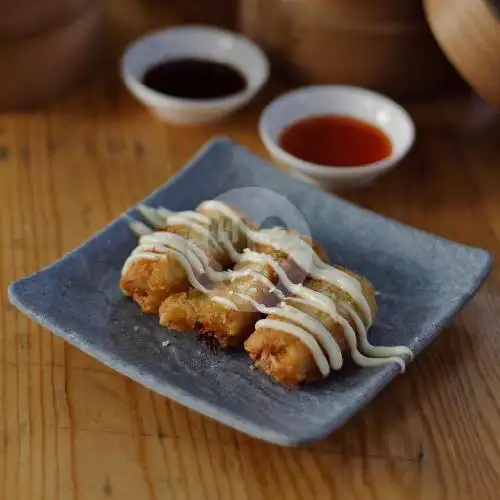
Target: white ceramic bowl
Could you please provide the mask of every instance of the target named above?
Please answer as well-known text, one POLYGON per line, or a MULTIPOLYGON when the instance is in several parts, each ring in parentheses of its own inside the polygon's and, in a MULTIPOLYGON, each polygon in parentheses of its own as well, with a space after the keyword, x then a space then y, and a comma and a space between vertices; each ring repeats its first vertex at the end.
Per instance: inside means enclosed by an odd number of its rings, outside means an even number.
POLYGON ((123 57, 121 69, 125 85, 134 96, 153 111, 160 119, 180 124, 206 123, 220 119, 244 105, 258 92, 268 79, 269 71, 269 62, 260 48, 248 39, 222 29, 200 26, 185 26, 163 30, 148 34, 140 38, 128 47, 123 57), (244 90, 228 97, 208 100, 186 99, 168 96, 150 89, 141 82, 144 73, 152 66, 162 61, 182 58, 191 57, 212 60, 233 66, 245 76, 248 84, 244 90))
POLYGON ((305 87, 285 94, 270 103, 264 110, 260 118, 259 129, 261 139, 274 160, 289 169, 290 173, 327 189, 338 187, 352 187, 366 184, 395 166, 406 154, 414 142, 415 131, 412 119, 402 107, 392 100, 378 93, 357 87, 328 85, 305 87), (392 142, 392 152, 389 157, 375 163, 358 167, 322 166, 299 159, 283 150, 279 144, 280 135, 287 126, 303 118, 326 114, 345 115, 366 121, 384 131, 392 142))

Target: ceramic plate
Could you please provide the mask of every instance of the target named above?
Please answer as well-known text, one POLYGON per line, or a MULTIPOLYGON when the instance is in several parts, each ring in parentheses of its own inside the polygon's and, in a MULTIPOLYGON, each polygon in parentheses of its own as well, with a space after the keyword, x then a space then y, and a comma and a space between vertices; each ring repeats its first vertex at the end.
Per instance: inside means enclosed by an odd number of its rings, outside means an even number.
MULTIPOLYGON (((133 302, 123 296, 118 286, 122 264, 136 244, 125 217, 121 217, 80 247, 49 267, 11 285, 9 292, 12 303, 33 319, 85 352, 147 387, 197 411, 255 437, 283 445, 300 445, 317 440, 336 429, 374 397, 399 371, 396 365, 365 369, 349 366, 333 375, 325 382, 298 390, 290 390, 276 383, 263 373, 252 370, 249 357, 243 352, 214 354, 193 335, 171 332, 159 326, 157 317, 144 315, 133 302)), ((146 200, 151 206, 162 205, 175 210, 193 209, 200 201, 219 197, 237 205, 257 221, 266 224, 284 223, 310 233, 327 251, 332 262, 342 264, 366 276, 378 289, 379 314, 369 336, 374 344, 406 345, 417 355, 478 289, 491 269, 491 257, 488 252, 454 243, 405 226, 345 202, 298 180, 269 165, 242 147, 228 140, 215 140, 207 145, 183 171, 146 200)))

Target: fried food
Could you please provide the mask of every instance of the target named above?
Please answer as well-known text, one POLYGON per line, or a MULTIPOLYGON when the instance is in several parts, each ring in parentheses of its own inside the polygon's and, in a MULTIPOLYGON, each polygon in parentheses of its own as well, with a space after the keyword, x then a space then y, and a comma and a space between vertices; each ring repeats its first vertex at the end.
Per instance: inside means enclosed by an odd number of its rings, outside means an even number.
MULTIPOLYGON (((241 228, 235 226, 232 220, 221 212, 211 211, 208 215, 200 204, 196 212, 184 212, 174 213, 167 211, 152 211, 148 208, 142 210, 149 216, 150 222, 158 226, 163 224, 160 230, 141 236, 137 247, 124 264, 120 285, 124 293, 130 296, 140 305, 144 312, 157 313, 160 305, 169 295, 187 290, 195 283, 199 283, 207 267, 214 270, 219 270, 233 266, 232 256, 225 243, 229 243, 233 251, 242 251, 247 245, 247 239, 241 228)), ((252 227, 253 223, 238 213, 245 226, 252 227)))
POLYGON ((135 227, 142 235, 136 248, 124 265, 121 285, 125 293, 130 294, 146 312, 158 312, 162 325, 181 331, 198 331, 201 338, 214 346, 226 348, 242 344, 256 365, 278 382, 291 386, 322 380, 341 368, 345 357, 349 356, 358 365, 367 367, 396 362, 403 370, 405 366, 404 356, 411 356, 411 350, 402 346, 373 346, 368 340, 367 332, 372 325, 377 312, 374 287, 364 278, 343 267, 331 265, 325 253, 317 243, 295 231, 277 227, 259 230, 247 219, 231 207, 214 199, 201 204, 195 212, 167 213, 156 211, 146 213, 152 223, 162 229, 150 234, 141 226, 135 227))
MULTIPOLYGON (((262 369, 277 381, 292 386, 305 382, 313 382, 322 379, 329 374, 331 369, 341 369, 344 355, 349 349, 359 363, 366 359, 357 349, 357 326, 353 317, 342 304, 346 304, 358 315, 362 314, 360 308, 347 293, 324 280, 309 278, 304 282, 304 288, 270 311, 265 320, 257 323, 255 330, 246 341, 244 346, 258 368, 262 369)), ((377 309, 373 286, 365 279, 359 278, 363 293, 367 299, 373 318, 377 309)), ((354 277, 353 273, 348 274, 354 277)))
MULTIPOLYGON (((268 306, 273 305, 285 298, 285 292, 276 269, 276 264, 291 282, 299 283, 305 279, 306 273, 291 257, 287 252, 264 243, 252 244, 252 248, 244 252, 239 263, 211 288, 209 294, 194 290, 168 297, 160 307, 160 324, 179 330, 190 330, 199 329, 201 337, 213 339, 219 346, 224 348, 236 345, 244 341, 253 330, 255 323, 262 314, 255 309, 248 300, 268 306)), ((322 249, 312 241, 304 238, 305 242, 326 258, 322 249)))

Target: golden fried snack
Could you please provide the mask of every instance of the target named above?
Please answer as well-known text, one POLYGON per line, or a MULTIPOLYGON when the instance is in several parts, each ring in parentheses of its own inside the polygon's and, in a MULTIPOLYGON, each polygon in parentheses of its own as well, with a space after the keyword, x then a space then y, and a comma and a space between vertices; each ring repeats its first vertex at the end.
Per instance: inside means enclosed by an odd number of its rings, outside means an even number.
MULTIPOLYGON (((229 279, 217 283, 210 291, 210 295, 194 290, 170 296, 162 304, 160 308, 160 324, 179 330, 186 330, 199 329, 202 337, 213 337, 222 348, 232 346, 242 341, 251 333, 260 314, 251 307, 237 294, 248 295, 258 302, 270 304, 278 302, 283 297, 282 293, 276 286, 278 278, 272 267, 264 262, 258 263, 244 261, 236 265, 229 279)), ((268 255, 278 260, 287 273, 291 271, 293 263, 287 256, 281 258, 270 248, 268 255)))
MULTIPOLYGON (((274 305, 285 297, 285 290, 276 270, 277 266, 290 282, 299 283, 305 279, 307 273, 300 268, 287 252, 264 243, 253 243, 252 248, 244 252, 240 261, 233 270, 226 273, 226 278, 215 284, 208 294, 195 290, 170 296, 163 303, 160 308, 160 324, 179 330, 190 330, 199 329, 202 338, 211 339, 219 346, 225 348, 241 343, 253 331, 255 323, 262 314, 251 305, 252 301, 267 306, 274 305)), ((306 238, 301 239, 312 246, 324 259, 326 256, 320 247, 306 238)))
POLYGON ((329 264, 326 254, 315 242, 292 230, 277 228, 258 230, 234 209, 219 201, 211 200, 201 204, 195 212, 168 213, 149 212, 150 222, 164 229, 150 234, 141 226, 136 228, 142 235, 137 247, 124 265, 121 286, 148 312, 159 312, 160 324, 179 330, 199 330, 200 336, 214 346, 226 348, 243 343, 256 365, 278 381, 291 386, 320 380, 342 367, 344 355, 349 354, 353 361, 363 367, 395 362, 404 370, 404 357, 412 352, 403 346, 387 347, 370 345, 367 334, 377 311, 374 288, 367 280, 346 269, 329 264))
MULTIPOLYGON (((194 212, 186 212, 172 213, 168 211, 157 213, 147 208, 151 223, 161 224, 163 214, 164 226, 162 230, 141 236, 138 247, 134 250, 124 265, 120 285, 124 293, 130 296, 140 305, 144 312, 155 313, 165 298, 172 294, 187 290, 192 286, 193 282, 198 282, 208 268, 218 270, 232 266, 233 262, 231 252, 224 243, 230 242, 232 251, 240 252, 248 245, 244 231, 223 213, 211 211, 205 215, 202 205, 194 212)), ((239 213, 245 226, 252 227, 252 223, 239 213)))
MULTIPOLYGON (((340 272, 338 283, 355 280, 364 299, 359 302, 359 295, 354 297, 339 286, 332 284, 333 279, 308 278, 302 288, 276 308, 267 309, 268 316, 256 324, 255 330, 245 342, 244 346, 258 368, 262 369, 277 381, 290 386, 317 381, 327 377, 331 371, 340 369, 343 362, 343 354, 349 352, 354 362, 362 366, 372 366, 393 362, 397 363, 404 369, 404 363, 399 356, 412 354, 406 347, 376 347, 369 344, 366 334, 377 311, 374 288, 367 280, 345 269, 337 267, 335 272, 340 272), (362 349, 365 354, 361 353, 358 347, 362 349)), ((330 272, 330 278, 335 274, 330 272)))

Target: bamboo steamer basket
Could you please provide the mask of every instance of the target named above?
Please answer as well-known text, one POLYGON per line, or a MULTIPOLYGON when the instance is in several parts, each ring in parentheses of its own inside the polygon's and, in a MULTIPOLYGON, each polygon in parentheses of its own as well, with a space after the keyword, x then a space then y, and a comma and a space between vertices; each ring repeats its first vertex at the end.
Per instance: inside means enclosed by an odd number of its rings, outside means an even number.
MULTIPOLYGON (((24 109, 40 105, 55 97, 89 75, 96 68, 102 52, 103 16, 101 2, 86 0, 86 5, 75 0, 71 5, 75 8, 70 18, 66 17, 71 10, 56 11, 51 9, 57 2, 51 0, 45 5, 50 5, 50 9, 36 11, 44 14, 37 18, 32 12, 27 18, 15 17, 13 8, 2 18, 2 10, 6 6, 0 5, 0 25, 3 30, 0 35, 0 109, 24 109), (57 13, 57 17, 49 17, 48 12, 57 13), (14 22, 15 18, 21 21, 14 22)), ((36 0, 17 0, 25 7, 36 0)))
POLYGON ((317 0, 241 0, 239 18, 241 31, 265 48, 270 56, 275 70, 297 84, 313 83, 352 84, 371 88, 390 94, 400 96, 433 90, 452 80, 455 73, 437 45, 427 24, 421 0, 317 0))
POLYGON ((489 0, 425 0, 424 4, 428 20, 435 37, 443 51, 461 75, 481 97, 494 106, 500 107, 500 2, 489 0))

